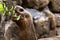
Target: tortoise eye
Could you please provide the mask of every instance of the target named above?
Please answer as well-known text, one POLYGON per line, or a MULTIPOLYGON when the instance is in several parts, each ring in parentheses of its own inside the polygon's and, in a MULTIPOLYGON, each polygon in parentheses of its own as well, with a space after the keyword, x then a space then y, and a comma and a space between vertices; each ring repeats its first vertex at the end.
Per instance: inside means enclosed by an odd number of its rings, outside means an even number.
POLYGON ((23 9, 19 9, 20 13, 21 12, 25 11, 23 9))

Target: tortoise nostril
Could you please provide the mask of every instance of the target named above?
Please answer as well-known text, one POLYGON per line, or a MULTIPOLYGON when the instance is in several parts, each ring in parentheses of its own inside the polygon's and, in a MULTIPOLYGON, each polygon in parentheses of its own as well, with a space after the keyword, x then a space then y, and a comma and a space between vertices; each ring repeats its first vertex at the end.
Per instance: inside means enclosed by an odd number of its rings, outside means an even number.
POLYGON ((19 11, 23 12, 24 10, 23 9, 19 9, 19 11))

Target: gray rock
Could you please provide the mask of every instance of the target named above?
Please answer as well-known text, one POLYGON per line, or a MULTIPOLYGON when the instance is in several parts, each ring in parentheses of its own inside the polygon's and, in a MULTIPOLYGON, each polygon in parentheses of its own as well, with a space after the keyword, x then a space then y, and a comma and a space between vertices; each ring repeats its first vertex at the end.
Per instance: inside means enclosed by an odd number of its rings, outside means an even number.
POLYGON ((49 0, 21 0, 24 2, 22 3, 23 7, 29 8, 28 7, 37 9, 42 8, 48 5, 49 4, 49 0))
POLYGON ((60 27, 60 13, 57 13, 55 14, 57 22, 57 27, 60 27))
MULTIPOLYGON (((52 36, 56 36, 56 30, 55 30, 55 27, 56 25, 55 24, 51 24, 50 22, 56 21, 54 20, 55 18, 54 18, 55 17, 54 14, 49 11, 48 9, 44 9, 44 11, 39 11, 35 9, 29 9, 29 8, 26 8, 27 11, 29 11, 32 15, 33 16, 34 26, 35 26, 36 32, 38 36, 38 38, 52 37, 52 36), (50 30, 50 28, 51 26, 50 25, 52 25, 53 28, 53 25, 55 25, 53 30, 50 30), (49 19, 49 16, 51 16, 53 20, 49 19), (49 22, 49 21, 51 21, 49 22), (44 12, 45 11, 45 12, 44 12)), ((55 22, 55 23, 57 23, 55 22)))
POLYGON ((54 12, 60 12, 60 2, 59 4, 60 0, 50 0, 50 6, 49 6, 51 11, 54 12))
POLYGON ((37 39, 40 40, 60 40, 60 34, 59 36, 47 38, 37 39))

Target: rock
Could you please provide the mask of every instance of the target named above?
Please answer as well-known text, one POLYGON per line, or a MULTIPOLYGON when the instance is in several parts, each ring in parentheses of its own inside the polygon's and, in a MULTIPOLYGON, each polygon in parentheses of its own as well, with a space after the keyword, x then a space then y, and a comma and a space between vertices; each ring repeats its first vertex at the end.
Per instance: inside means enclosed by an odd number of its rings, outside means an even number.
POLYGON ((54 12, 60 12, 60 2, 59 4, 60 0, 50 0, 50 2, 49 6, 51 11, 54 12))
POLYGON ((9 7, 9 10, 13 7, 11 6, 15 7, 17 5, 22 5, 22 0, 9 0, 5 1, 3 1, 6 5, 8 9, 9 7))
POLYGON ((5 33, 4 34, 5 40, 20 40, 19 33, 19 28, 16 23, 11 20, 7 21, 6 20, 5 27, 5 33))
POLYGON ((56 18, 57 22, 57 28, 56 29, 59 36, 60 34, 60 14, 59 13, 55 13, 56 18))
POLYGON ((57 27, 60 27, 60 14, 57 13, 55 14, 57 22, 57 27))
POLYGON ((27 8, 25 9, 30 12, 32 14, 33 18, 34 24, 38 38, 42 38, 49 37, 56 36, 56 20, 54 19, 56 19, 54 14, 48 10, 46 9, 42 10, 44 11, 39 11, 35 9, 31 9, 27 8))
POLYGON ((60 40, 60 34, 59 36, 47 38, 37 39, 40 40, 60 40))
POLYGON ((11 9, 13 4, 11 0, 6 0, 8 1, 3 1, 8 9, 9 11, 11 9))
POLYGON ((57 27, 56 30, 57 30, 57 34, 60 35, 60 27, 57 27))
POLYGON ((22 0, 13 0, 16 1, 17 5, 22 5, 22 0))
POLYGON ((48 5, 49 4, 49 0, 21 0, 23 1, 22 6, 27 8, 31 8, 40 9, 48 5))
POLYGON ((5 17, 2 16, 1 11, 0 14, 0 40, 5 40, 4 35, 5 29, 4 31, 5 26, 4 28, 5 22, 4 21, 5 17))
POLYGON ((34 24, 38 37, 38 38, 42 38, 40 37, 44 36, 44 32, 46 32, 48 35, 48 31, 46 30, 49 30, 49 26, 48 17, 42 12, 40 12, 34 9, 25 9, 30 12, 31 12, 32 16, 33 16, 34 24), (43 31, 43 29, 44 29, 44 30, 43 31))

